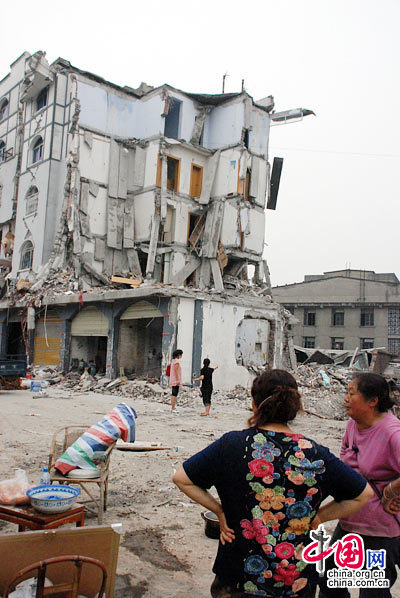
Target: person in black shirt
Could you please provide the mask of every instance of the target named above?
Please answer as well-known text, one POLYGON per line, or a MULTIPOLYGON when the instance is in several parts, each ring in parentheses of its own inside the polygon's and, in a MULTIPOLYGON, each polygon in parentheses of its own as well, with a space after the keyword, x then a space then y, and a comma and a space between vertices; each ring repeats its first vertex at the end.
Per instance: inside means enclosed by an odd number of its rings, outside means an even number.
POLYGON ((254 380, 251 393, 253 414, 248 421, 246 429, 227 433, 197 454, 186 460, 173 477, 174 483, 191 499, 214 513, 218 518, 220 529, 220 540, 213 571, 216 576, 210 590, 212 598, 247 598, 260 596, 271 598, 315 598, 318 575, 315 566, 302 560, 303 549, 310 542, 309 531, 317 529, 320 524, 349 516, 364 506, 373 497, 374 492, 362 476, 338 459, 325 447, 300 433, 294 432, 289 425, 302 408, 301 400, 296 381, 289 372, 276 369, 266 371, 254 380), (208 491, 213 485, 220 500, 208 491), (329 495, 333 499, 321 505, 329 495))
POLYGON ((211 403, 211 397, 213 389, 212 381, 212 377, 213 373, 218 367, 218 365, 214 366, 214 368, 210 368, 210 361, 207 357, 203 361, 203 367, 200 372, 200 376, 198 378, 194 378, 193 382, 201 381, 201 392, 205 409, 204 413, 199 414, 202 416, 208 416, 210 411, 211 403))

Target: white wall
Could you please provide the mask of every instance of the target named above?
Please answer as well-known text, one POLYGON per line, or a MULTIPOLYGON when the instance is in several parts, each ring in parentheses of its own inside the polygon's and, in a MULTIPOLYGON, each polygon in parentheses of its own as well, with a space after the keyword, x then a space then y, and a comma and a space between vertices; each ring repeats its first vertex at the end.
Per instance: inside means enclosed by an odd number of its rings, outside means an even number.
POLYGON ((164 118, 161 116, 164 109, 164 103, 159 92, 156 94, 145 97, 135 103, 135 109, 136 118, 135 125, 135 135, 137 138, 144 139, 156 135, 163 134, 164 128, 164 118))
POLYGON ((255 203, 265 209, 268 178, 268 162, 260 158, 258 160, 258 189, 257 196, 255 200, 255 203))
POLYGON ((91 234, 102 235, 106 235, 107 231, 107 189, 100 187, 96 197, 89 193, 88 196, 88 213, 90 230, 91 234))
POLYGON ((134 98, 129 97, 93 82, 78 80, 78 98, 81 104, 81 110, 79 118, 79 122, 84 126, 101 131, 112 136, 127 137, 134 137, 136 134, 136 114, 135 105, 138 101, 134 98))
POLYGON ((203 325, 202 348, 202 359, 207 356, 211 361, 211 367, 217 364, 218 368, 213 376, 214 389, 226 390, 233 389, 235 385, 239 384, 245 387, 249 387, 253 378, 246 368, 237 365, 235 357, 235 350, 236 330, 239 323, 243 318, 246 308, 213 301, 207 302, 203 301, 203 325))
POLYGON ((226 195, 229 193, 237 194, 238 180, 239 162, 241 155, 240 149, 234 148, 236 149, 231 149, 221 152, 218 166, 211 193, 212 197, 226 195))
MULTIPOLYGON (((42 262, 46 216, 49 176, 49 172, 50 160, 32 169, 32 172, 27 172, 20 177, 19 190, 19 199, 17 207, 15 235, 14 249, 12 265, 13 276, 20 268, 20 261, 21 257, 20 250, 23 243, 28 239, 32 242, 34 247, 33 262, 33 271, 37 271, 42 262), (39 189, 37 212, 26 217, 26 196, 29 189, 33 184, 39 189)), ((55 229, 55 222, 53 226, 55 229)))
POLYGON ((109 185, 108 184, 110 143, 110 138, 94 134, 92 136, 92 149, 84 141, 84 132, 82 129, 79 134, 80 136, 79 161, 79 166, 82 177, 109 185))
POLYGON ((252 129, 249 136, 249 149, 255 153, 264 156, 266 160, 268 157, 268 149, 270 125, 270 117, 267 113, 253 106, 252 113, 252 121, 251 123, 252 129))
POLYGON ((154 213, 154 192, 153 191, 134 196, 134 223, 135 241, 149 241, 152 223, 152 217, 154 213))
POLYGON ((179 298, 178 311, 177 349, 181 349, 183 352, 183 357, 181 358, 182 374, 182 380, 184 384, 192 384, 192 361, 193 339, 194 315, 194 299, 179 298))
MULTIPOLYGON (((14 178, 17 166, 17 157, 14 158, 0 164, 0 185, 2 186, 0 208, 0 223, 3 223, 11 219, 12 213, 12 202, 14 190, 14 178)), ((4 140, 4 137, 0 138, 0 140, 4 140)))
POLYGON ((263 251, 265 231, 265 213, 252 208, 251 210, 248 210, 249 220, 249 227, 250 233, 244 235, 244 250, 248 249, 248 250, 262 254, 263 251))
POLYGON ((224 207, 224 214, 221 232, 221 243, 226 247, 238 247, 240 244, 240 238, 238 235, 238 209, 236 203, 236 199, 233 203, 226 201, 224 207))
POLYGON ((244 125, 244 107, 243 98, 231 103, 216 107, 206 116, 204 129, 203 142, 204 147, 211 149, 217 149, 235 143, 239 143, 241 139, 242 129, 244 125))

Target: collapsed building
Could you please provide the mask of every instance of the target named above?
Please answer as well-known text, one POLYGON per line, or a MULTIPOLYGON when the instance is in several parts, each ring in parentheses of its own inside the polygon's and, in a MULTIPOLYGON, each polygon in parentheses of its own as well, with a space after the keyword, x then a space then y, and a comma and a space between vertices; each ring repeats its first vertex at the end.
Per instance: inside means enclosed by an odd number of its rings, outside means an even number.
POLYGON ((215 387, 247 386, 256 367, 281 365, 290 352, 286 326, 290 314, 272 301, 268 265, 263 257, 266 207, 275 208, 282 159, 277 159, 272 170, 268 158, 269 126, 312 113, 304 109, 275 113, 272 95, 255 102, 246 91, 214 95, 187 93, 167 85, 155 88, 142 83, 139 88, 121 87, 77 68, 61 57, 49 66, 44 52, 24 53, 11 66, 11 71, 0 83, 0 221, 2 297, 0 304, 0 356, 27 353, 29 363, 59 365, 65 372, 83 360, 112 378, 123 373, 161 378, 176 346, 183 350, 183 382, 190 383, 205 356, 221 366, 215 376, 215 387))

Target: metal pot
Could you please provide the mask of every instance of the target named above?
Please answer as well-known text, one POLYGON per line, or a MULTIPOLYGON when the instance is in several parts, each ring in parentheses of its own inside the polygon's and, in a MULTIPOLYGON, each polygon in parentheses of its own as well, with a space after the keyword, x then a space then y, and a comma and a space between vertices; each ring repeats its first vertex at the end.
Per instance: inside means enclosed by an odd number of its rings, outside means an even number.
POLYGON ((218 517, 214 513, 210 511, 200 513, 205 522, 205 535, 212 539, 219 539, 220 535, 220 527, 218 517))

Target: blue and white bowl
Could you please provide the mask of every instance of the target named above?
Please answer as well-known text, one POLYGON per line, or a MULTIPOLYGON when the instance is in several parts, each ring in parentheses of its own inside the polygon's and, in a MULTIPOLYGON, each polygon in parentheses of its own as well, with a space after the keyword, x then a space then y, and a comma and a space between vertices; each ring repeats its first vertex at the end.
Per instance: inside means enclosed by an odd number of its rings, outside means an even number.
POLYGON ((80 493, 79 489, 71 486, 59 484, 54 484, 52 485, 42 485, 29 489, 26 494, 30 499, 31 505, 38 511, 49 514, 54 514, 66 511, 72 508, 80 493))

